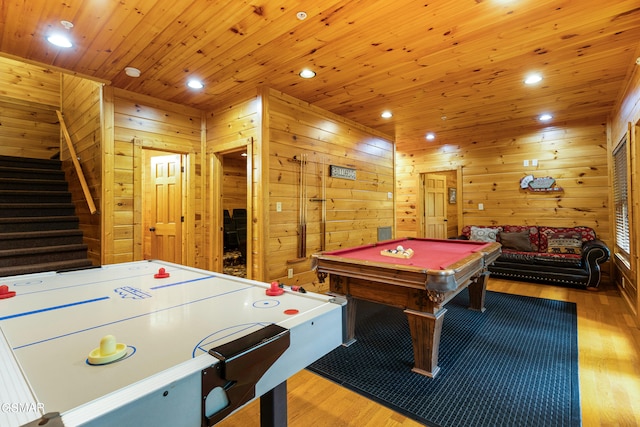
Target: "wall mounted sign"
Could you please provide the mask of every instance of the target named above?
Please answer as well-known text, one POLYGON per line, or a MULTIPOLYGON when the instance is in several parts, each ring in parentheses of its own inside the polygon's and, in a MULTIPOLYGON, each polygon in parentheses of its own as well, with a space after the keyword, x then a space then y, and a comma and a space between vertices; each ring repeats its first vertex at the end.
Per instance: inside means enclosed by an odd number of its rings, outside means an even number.
POLYGON ((332 177, 345 179, 356 180, 356 171, 357 170, 334 165, 330 165, 330 176, 332 177))
POLYGON ((536 178, 532 175, 527 175, 521 179, 520 184, 520 188, 535 192, 563 191, 562 187, 557 187, 555 179, 551 177, 544 177, 536 178))

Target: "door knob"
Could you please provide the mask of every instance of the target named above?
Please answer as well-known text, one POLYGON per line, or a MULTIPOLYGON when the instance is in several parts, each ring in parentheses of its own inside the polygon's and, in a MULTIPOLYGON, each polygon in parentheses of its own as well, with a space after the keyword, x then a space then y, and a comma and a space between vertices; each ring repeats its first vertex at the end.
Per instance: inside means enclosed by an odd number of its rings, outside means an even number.
POLYGON ((155 227, 151 227, 150 226, 149 231, 154 232, 156 231, 155 227))

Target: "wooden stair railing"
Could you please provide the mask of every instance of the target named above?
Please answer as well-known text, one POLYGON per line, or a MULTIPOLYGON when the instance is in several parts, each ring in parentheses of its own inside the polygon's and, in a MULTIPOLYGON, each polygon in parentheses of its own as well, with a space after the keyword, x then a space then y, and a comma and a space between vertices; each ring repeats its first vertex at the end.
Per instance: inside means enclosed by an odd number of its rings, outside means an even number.
POLYGON ((86 200, 91 214, 95 214, 97 211, 95 204, 91 195, 90 190, 87 183, 83 173, 82 168, 78 160, 76 152, 74 148, 63 117, 61 111, 55 110, 58 117, 62 131, 66 141, 68 149, 77 174, 86 200))

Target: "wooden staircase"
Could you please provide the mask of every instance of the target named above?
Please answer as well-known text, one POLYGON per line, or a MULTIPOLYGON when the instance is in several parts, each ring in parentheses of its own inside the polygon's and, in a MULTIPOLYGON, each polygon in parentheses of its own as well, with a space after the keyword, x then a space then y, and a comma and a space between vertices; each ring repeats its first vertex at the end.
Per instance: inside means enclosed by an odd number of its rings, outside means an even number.
POLYGON ((39 272, 80 268, 91 266, 91 262, 87 256, 87 245, 83 243, 83 237, 63 172, 60 160, 35 159, 0 156, 0 277, 39 272))

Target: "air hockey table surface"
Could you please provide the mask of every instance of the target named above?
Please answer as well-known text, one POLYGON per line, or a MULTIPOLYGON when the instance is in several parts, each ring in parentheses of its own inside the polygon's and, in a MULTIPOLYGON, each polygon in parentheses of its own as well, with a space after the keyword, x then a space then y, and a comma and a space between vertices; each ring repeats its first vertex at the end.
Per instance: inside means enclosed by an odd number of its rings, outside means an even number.
POLYGON ((0 392, 0 426, 20 425, 38 418, 45 412, 58 411, 66 425, 113 425, 120 418, 132 421, 131 416, 141 416, 145 425, 201 425, 203 396, 200 384, 203 370, 219 362, 208 353, 209 349, 231 342, 275 323, 291 333, 291 345, 269 368, 255 386, 255 398, 260 396, 342 343, 342 311, 344 303, 325 295, 295 292, 288 288, 279 296, 267 296, 268 284, 159 261, 140 261, 62 273, 41 273, 0 279, 17 296, 0 300, 0 356, 2 360, 0 392), (98 365, 89 364, 88 354, 99 346, 102 337, 113 335, 119 344, 127 346, 124 356, 113 363, 98 365), (170 277, 155 278, 163 268, 170 277), (37 413, 25 403, 36 404, 37 413), (174 410, 161 409, 173 406, 174 410))

